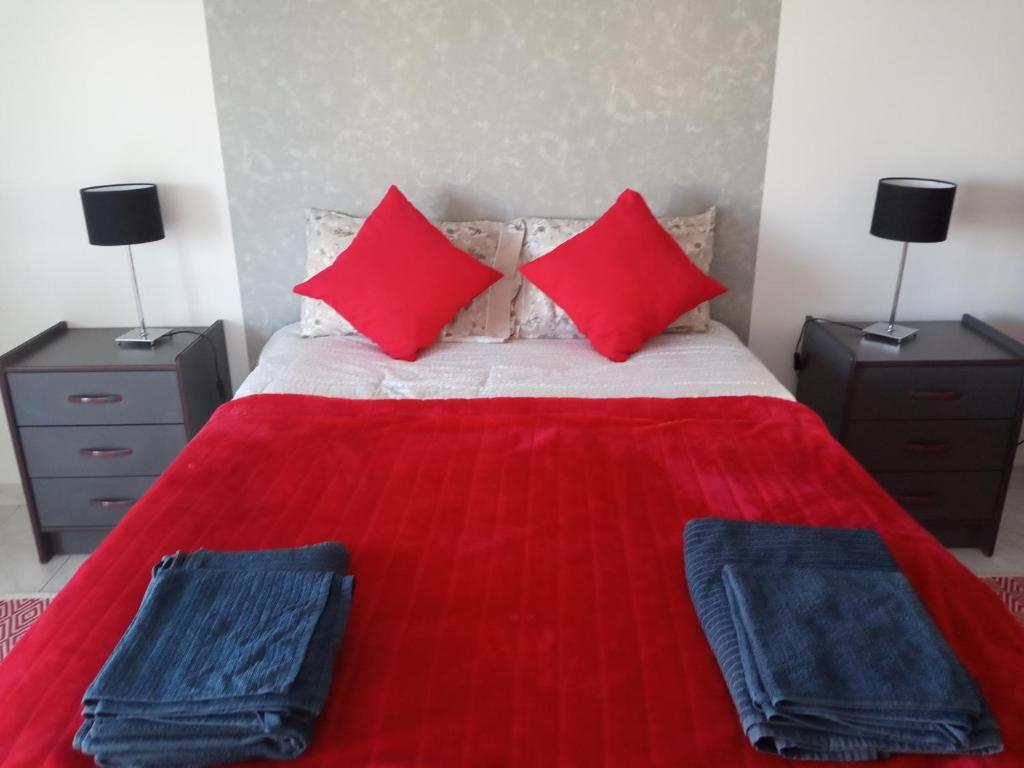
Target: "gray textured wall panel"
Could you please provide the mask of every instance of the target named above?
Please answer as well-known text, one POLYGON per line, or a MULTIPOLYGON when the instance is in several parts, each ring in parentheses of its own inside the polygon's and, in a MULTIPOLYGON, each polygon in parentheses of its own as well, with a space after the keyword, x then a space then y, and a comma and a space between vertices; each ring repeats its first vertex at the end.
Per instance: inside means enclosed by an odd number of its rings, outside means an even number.
POLYGON ((747 338, 778 26, 780 0, 518 0, 512 2, 393 0, 205 0, 209 40, 246 326, 252 358, 273 330, 298 318, 298 300, 289 289, 304 276, 304 206, 319 206, 365 215, 393 182, 428 216, 453 220, 537 215, 595 217, 627 186, 642 191, 657 214, 686 214, 720 206, 713 273, 731 289, 713 304, 713 315, 747 338))

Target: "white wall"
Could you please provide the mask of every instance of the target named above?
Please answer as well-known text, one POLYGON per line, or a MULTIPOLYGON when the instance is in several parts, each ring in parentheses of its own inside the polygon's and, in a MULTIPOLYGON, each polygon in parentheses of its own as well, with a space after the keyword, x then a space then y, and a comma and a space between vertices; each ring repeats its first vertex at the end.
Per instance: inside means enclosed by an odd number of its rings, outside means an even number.
MULTIPOLYGON (((202 0, 6 0, 0 29, 0 347, 6 350, 62 318, 80 326, 135 325, 135 314, 124 249, 89 246, 77 190, 86 185, 128 181, 151 181, 158 184, 167 236, 163 241, 137 246, 135 253, 147 322, 152 325, 205 324, 219 318, 226 319, 232 375, 236 385, 247 372, 240 303, 215 108, 202 0)), ((5 424, 0 421, 0 483, 16 482, 16 470, 5 424)))
POLYGON ((1020 82, 1024 69, 1024 1, 1010 0, 783 0, 751 325, 750 346, 788 386, 794 383, 791 354, 804 314, 872 320, 887 319, 898 266, 899 245, 868 234, 877 178, 889 175, 917 175, 953 180, 960 185, 946 243, 911 245, 899 312, 903 319, 951 319, 967 311, 1024 340, 1024 87, 1020 82))
MULTIPOLYGON (((952 179, 961 185, 947 243, 912 246, 901 308, 902 318, 954 318, 967 310, 1024 339, 1024 91, 1017 81, 1024 70, 1024 47, 1017 42, 1024 25, 1024 4, 1018 0, 783 0, 752 319, 751 346, 784 382, 791 385, 790 354, 804 314, 881 320, 887 313, 897 265, 898 245, 867 234, 877 177, 888 175, 923 175, 952 179)), ((136 249, 144 301, 151 324, 199 324, 226 318, 234 383, 246 373, 240 304, 214 104, 202 0, 6 0, 0 32, 0 347, 7 349, 61 318, 77 325, 130 325, 135 319, 122 250, 88 245, 77 192, 80 186, 129 180, 159 183, 168 238, 136 249)), ((9 442, 0 434, 0 484, 17 479, 9 442)))

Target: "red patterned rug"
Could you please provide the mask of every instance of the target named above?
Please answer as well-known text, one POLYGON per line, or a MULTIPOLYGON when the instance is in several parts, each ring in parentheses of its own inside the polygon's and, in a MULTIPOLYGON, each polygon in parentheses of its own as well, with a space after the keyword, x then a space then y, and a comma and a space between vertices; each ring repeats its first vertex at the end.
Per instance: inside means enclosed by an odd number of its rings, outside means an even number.
POLYGON ((988 577, 981 580, 994 589, 1004 603, 1015 617, 1024 624, 1024 577, 1002 577, 988 577))
MULTIPOLYGON (((0 662, 6 656, 17 641, 30 627, 51 602, 51 598, 24 598, 16 599, 0 600, 0 662)), ((982 578, 998 595, 1014 616, 1024 624, 1024 576, 1016 577, 992 577, 982 578)))
POLYGON ((0 662, 8 654, 18 640, 31 626, 51 602, 51 598, 23 598, 17 599, 0 600, 0 662))

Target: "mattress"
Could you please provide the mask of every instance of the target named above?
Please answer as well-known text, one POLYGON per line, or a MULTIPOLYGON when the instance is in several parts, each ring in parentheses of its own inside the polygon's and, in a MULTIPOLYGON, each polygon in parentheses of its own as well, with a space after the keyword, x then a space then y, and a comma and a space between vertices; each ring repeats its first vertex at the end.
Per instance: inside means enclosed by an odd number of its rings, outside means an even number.
POLYGON ((299 324, 288 325, 275 333, 264 347, 257 366, 238 390, 237 397, 261 393, 303 394, 362 399, 528 397, 698 397, 722 395, 758 395, 792 399, 790 394, 730 329, 713 321, 709 333, 659 335, 624 363, 613 363, 595 352, 586 340, 562 339, 522 339, 499 344, 441 342, 424 351, 415 363, 390 359, 371 342, 360 336, 299 337, 299 324))
POLYGON ((687 519, 709 517, 877 528, 955 652, 978 681, 1002 729, 1006 752, 987 758, 896 758, 892 767, 995 768, 1024 765, 1024 632, 996 596, 900 509, 829 435, 821 421, 803 406, 777 398, 351 400, 292 395, 258 395, 225 404, 76 574, 0 667, 0 765, 52 768, 90 764, 69 746, 80 719, 81 695, 133 617, 159 556, 177 550, 287 547, 337 539, 349 547, 356 594, 329 697, 310 750, 294 766, 673 766, 780 767, 780 759, 755 752, 743 734, 725 683, 698 623, 685 583, 682 536, 687 519))

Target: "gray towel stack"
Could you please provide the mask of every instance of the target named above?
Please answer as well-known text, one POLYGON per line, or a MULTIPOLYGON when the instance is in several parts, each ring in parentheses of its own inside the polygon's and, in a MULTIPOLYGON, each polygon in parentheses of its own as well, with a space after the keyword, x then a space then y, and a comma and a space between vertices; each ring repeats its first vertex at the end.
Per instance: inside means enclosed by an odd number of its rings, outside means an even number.
POLYGON ((83 700, 85 722, 75 736, 74 746, 104 766, 201 766, 263 758, 288 759, 305 752, 330 687, 333 661, 342 639, 352 597, 353 577, 345 574, 349 557, 342 544, 326 543, 297 549, 244 552, 199 552, 167 556, 157 565, 137 615, 87 691, 83 700))
POLYGON ((940 634, 920 600, 875 532, 865 529, 841 529, 704 519, 688 522, 685 531, 685 560, 687 581, 697 614, 727 683, 747 736, 757 749, 790 758, 839 761, 880 759, 894 753, 989 755, 1002 750, 998 728, 978 688, 940 634))

